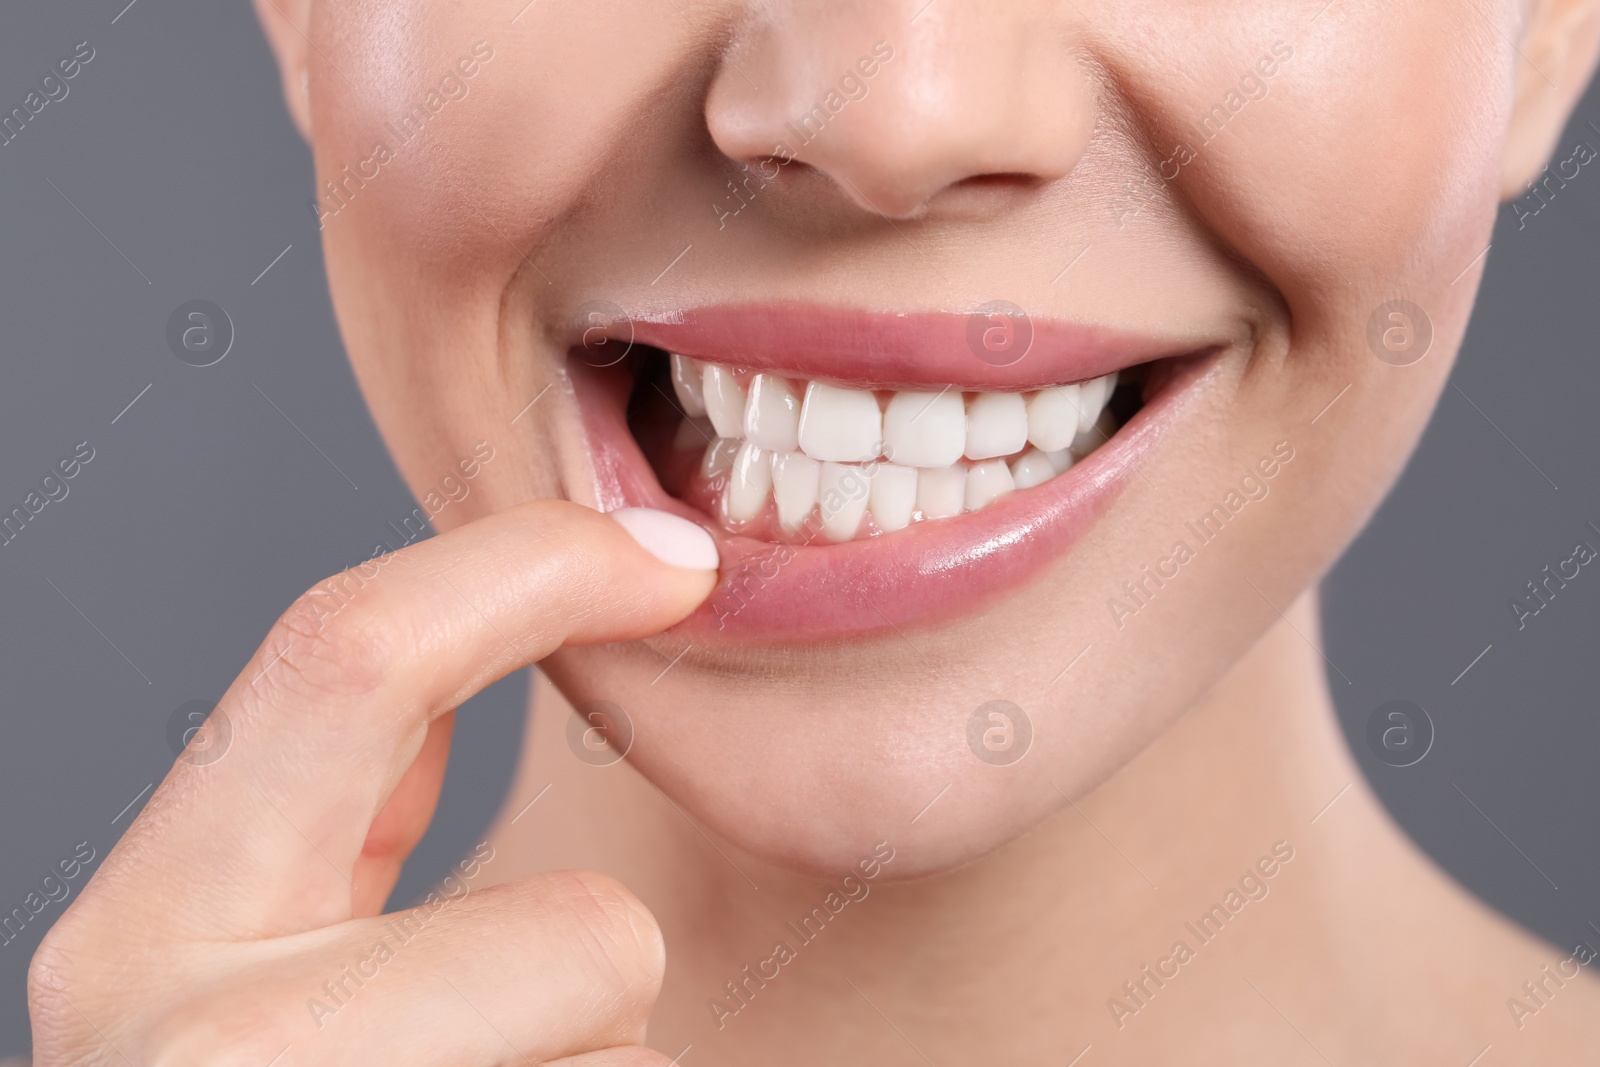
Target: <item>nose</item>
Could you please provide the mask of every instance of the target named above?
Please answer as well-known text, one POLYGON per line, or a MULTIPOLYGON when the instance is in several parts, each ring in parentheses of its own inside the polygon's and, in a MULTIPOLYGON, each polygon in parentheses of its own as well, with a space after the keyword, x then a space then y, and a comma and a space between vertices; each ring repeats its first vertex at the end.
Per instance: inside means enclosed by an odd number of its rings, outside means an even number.
POLYGON ((1076 29, 1049 4, 1028 0, 778 0, 758 5, 735 30, 706 98, 707 125, 720 152, 744 163, 792 157, 826 175, 858 206, 898 219, 916 216, 953 189, 993 203, 1000 191, 1030 188, 1066 176, 1080 160, 1095 126, 1096 92, 1077 56, 1076 29))

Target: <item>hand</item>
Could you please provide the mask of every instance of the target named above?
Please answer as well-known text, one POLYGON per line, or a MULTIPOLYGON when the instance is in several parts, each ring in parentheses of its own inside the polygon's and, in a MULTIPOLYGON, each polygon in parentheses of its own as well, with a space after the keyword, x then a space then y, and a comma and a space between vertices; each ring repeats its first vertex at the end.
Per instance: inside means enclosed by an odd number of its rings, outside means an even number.
POLYGON ((454 707, 491 682, 568 644, 629 640, 659 632, 692 611, 715 584, 716 551, 708 535, 684 520, 641 509, 609 516, 567 502, 539 501, 510 509, 359 567, 305 595, 280 620, 218 705, 232 727, 231 745, 219 760, 180 759, 81 895, 43 940, 30 969, 29 993, 37 1067, 101 1065, 251 1067, 334 1064, 436 1067, 558 1062, 586 1067, 640 1067, 668 1062, 640 1046, 663 971, 663 942, 651 915, 625 888, 598 873, 560 873, 474 891, 436 909, 416 935, 402 942, 379 909, 432 814, 444 770, 454 707), (338 1012, 316 1011, 331 982, 343 990, 338 1012))

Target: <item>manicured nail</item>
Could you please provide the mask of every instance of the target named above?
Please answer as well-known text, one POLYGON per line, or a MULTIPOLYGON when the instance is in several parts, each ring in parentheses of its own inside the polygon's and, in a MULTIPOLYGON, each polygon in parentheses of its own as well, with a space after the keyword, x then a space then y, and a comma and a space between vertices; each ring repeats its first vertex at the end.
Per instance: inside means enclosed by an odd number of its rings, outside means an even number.
POLYGON ((661 510, 646 508, 626 508, 609 513, 644 549, 666 564, 687 569, 718 570, 719 556, 714 540, 704 528, 688 520, 661 510))

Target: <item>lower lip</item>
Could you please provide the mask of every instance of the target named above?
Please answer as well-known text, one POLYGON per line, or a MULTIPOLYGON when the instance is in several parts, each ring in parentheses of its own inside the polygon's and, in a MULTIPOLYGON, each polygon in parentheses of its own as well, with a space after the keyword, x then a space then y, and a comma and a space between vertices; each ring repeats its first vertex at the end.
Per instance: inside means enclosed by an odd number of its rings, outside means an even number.
POLYGON ((726 533, 709 524, 706 516, 664 492, 630 433, 615 397, 605 400, 588 369, 574 363, 574 382, 589 437, 600 506, 606 510, 637 505, 671 511, 707 527, 716 539, 722 562, 722 579, 708 600, 672 631, 688 638, 773 643, 848 637, 941 622, 968 614, 1020 585, 1069 548, 1098 520, 1188 405, 1183 402, 1214 358, 1187 358, 1111 440, 1053 480, 1011 494, 977 511, 948 519, 918 523, 894 533, 836 544, 784 546, 726 533))

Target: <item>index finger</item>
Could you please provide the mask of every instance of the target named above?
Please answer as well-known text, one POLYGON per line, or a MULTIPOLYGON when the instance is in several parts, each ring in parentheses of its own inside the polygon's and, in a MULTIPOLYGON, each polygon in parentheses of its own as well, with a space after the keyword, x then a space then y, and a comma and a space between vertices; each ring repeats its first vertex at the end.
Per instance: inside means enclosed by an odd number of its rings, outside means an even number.
POLYGON ((162 905, 143 925, 153 930, 178 922, 185 938, 204 939, 275 936, 341 922, 352 916, 353 872, 369 827, 422 745, 429 722, 503 675, 542 658, 564 644, 629 640, 656 633, 687 615, 713 589, 717 550, 706 531, 674 515, 637 509, 608 516, 565 501, 536 501, 503 511, 340 575, 350 595, 334 602, 323 586, 304 595, 284 614, 218 705, 233 731, 225 757, 209 763, 179 761, 98 873, 82 905, 109 890, 162 905))

